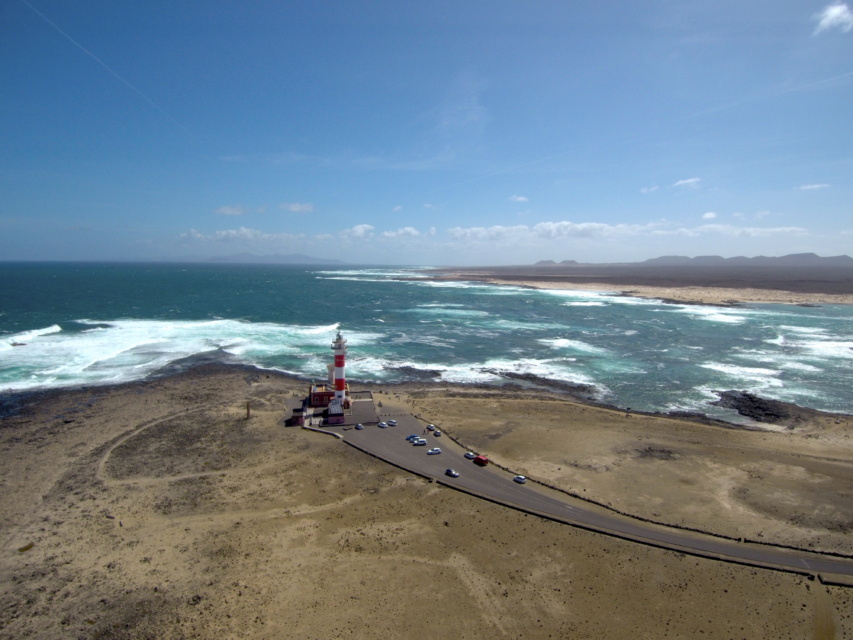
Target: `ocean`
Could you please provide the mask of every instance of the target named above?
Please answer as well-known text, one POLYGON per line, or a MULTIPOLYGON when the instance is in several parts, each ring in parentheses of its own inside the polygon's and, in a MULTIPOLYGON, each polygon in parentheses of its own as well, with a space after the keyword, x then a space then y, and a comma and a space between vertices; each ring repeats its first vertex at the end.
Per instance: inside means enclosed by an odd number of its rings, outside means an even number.
POLYGON ((0 263, 0 392, 114 384, 143 379, 185 359, 199 356, 278 370, 306 378, 323 379, 332 357, 330 343, 339 329, 348 341, 347 377, 350 382, 390 383, 424 381, 470 384, 577 384, 593 386, 596 401, 642 411, 694 411, 737 422, 734 411, 710 405, 720 390, 738 389, 831 412, 853 413, 853 307, 841 305, 810 307, 751 305, 734 308, 672 304, 602 292, 548 291, 464 282, 432 282, 418 269, 195 264, 0 263))

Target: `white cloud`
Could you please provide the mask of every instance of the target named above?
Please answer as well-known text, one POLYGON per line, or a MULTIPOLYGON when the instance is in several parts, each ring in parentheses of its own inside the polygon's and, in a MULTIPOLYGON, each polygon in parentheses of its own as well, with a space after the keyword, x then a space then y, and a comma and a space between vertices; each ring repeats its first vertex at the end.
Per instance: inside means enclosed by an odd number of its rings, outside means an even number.
POLYGON ((818 184, 809 184, 803 185, 798 188, 801 190, 817 190, 822 189, 829 188, 830 184, 820 183, 818 184))
POLYGON ((204 234, 194 229, 180 235, 180 239, 186 241, 205 242, 209 241, 230 242, 251 242, 249 243, 287 241, 303 237, 296 235, 283 233, 281 234, 273 234, 250 228, 244 227, 238 227, 240 228, 215 231, 211 234, 204 234))
POLYGON ((293 213, 309 213, 314 211, 314 205, 311 203, 302 203, 297 202, 293 203, 283 203, 279 205, 279 208, 293 213))
POLYGON ((522 203, 523 202, 528 202, 529 200, 527 197, 518 195, 513 195, 510 197, 510 201, 522 203))
POLYGON ((373 225, 365 224, 360 224, 341 231, 339 235, 350 238, 365 238, 371 236, 374 229, 373 225))
POLYGON ((613 225, 602 223, 575 223, 566 221, 558 222, 541 222, 533 227, 533 231, 541 238, 561 238, 565 237, 598 238, 640 235, 659 227, 661 223, 652 223, 644 225, 635 225, 621 224, 613 225))
POLYGON ((802 235, 808 233, 804 228, 796 227, 740 227, 729 225, 714 224, 716 225, 703 225, 693 230, 693 235, 698 235, 714 233, 728 236, 743 237, 764 237, 786 235, 802 235))
POLYGON ((853 30, 853 14, 846 3, 834 3, 824 8, 822 11, 812 17, 819 22, 814 32, 814 35, 836 28, 846 33, 853 30))
POLYGON ((393 206, 392 212, 399 212, 403 210, 403 207, 399 205, 398 205, 394 207, 393 206))
POLYGON ((659 187, 656 185, 649 187, 642 187, 640 190, 641 193, 644 194, 652 193, 658 190, 659 187))
POLYGON ((672 185, 673 188, 697 188, 702 178, 694 177, 692 178, 679 180, 672 185))
POLYGON ((386 231, 381 234, 381 237, 386 238, 415 237, 417 237, 421 235, 419 231, 411 226, 407 226, 399 229, 395 231, 386 231))
POLYGON ((711 220, 717 218, 717 213, 713 212, 707 212, 702 215, 702 219, 705 220, 711 220))
POLYGON ((510 227, 497 225, 490 227, 472 227, 468 228, 456 227, 448 229, 448 234, 455 239, 469 241, 490 241, 503 240, 509 238, 515 238, 522 235, 526 235, 530 233, 530 229, 525 225, 512 226, 510 227))
POLYGON ((243 206, 239 205, 227 205, 218 208, 214 212, 220 215, 238 216, 247 215, 250 211, 249 209, 243 206))

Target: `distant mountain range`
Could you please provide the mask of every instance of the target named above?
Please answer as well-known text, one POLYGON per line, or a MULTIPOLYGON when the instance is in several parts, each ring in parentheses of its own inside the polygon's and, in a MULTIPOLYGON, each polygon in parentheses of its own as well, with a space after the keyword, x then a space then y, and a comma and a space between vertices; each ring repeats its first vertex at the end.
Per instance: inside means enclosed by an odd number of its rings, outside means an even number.
MULTIPOLYGON (((845 255, 822 257, 812 253, 801 253, 777 257, 768 257, 764 256, 750 257, 740 256, 729 258, 718 256, 699 256, 695 257, 679 256, 664 256, 635 263, 620 263, 624 264, 633 264, 639 267, 646 266, 768 266, 790 267, 811 266, 853 266, 853 258, 845 255)), ((574 260, 565 260, 558 263, 552 260, 545 260, 535 263, 535 266, 582 266, 574 260)))
POLYGON ((210 258, 209 262, 240 264, 285 264, 326 265, 341 265, 346 263, 340 260, 318 258, 301 254, 279 254, 259 255, 248 253, 235 254, 210 258))

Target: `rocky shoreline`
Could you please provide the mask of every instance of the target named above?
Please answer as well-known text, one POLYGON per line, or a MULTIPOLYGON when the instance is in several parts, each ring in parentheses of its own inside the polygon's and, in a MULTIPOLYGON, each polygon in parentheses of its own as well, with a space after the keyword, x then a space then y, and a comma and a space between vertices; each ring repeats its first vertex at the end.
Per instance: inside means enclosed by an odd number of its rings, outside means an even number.
MULTIPOLYGON (((92 638, 350 637, 383 638, 395 635, 401 616, 426 635, 469 637, 659 637, 663 628, 679 637, 810 637, 817 622, 833 625, 842 636, 853 633, 853 611, 847 590, 793 575, 692 558, 544 521, 432 484, 342 445, 337 439, 283 426, 287 404, 305 393, 306 381, 250 367, 204 364, 136 383, 5 396, 0 441, 0 534, 0 639, 53 637, 58 634, 92 638), (620 602, 616 618, 610 602, 620 602)), ((800 419, 777 432, 614 409, 571 398, 590 389, 539 389, 540 380, 521 379, 503 387, 411 383, 365 386, 388 414, 410 413, 440 425, 452 438, 539 483, 638 518, 718 535, 847 555, 853 554, 853 429, 837 415, 774 409, 773 420, 800 419)), ((757 399, 725 395, 739 407, 764 406, 757 399)))

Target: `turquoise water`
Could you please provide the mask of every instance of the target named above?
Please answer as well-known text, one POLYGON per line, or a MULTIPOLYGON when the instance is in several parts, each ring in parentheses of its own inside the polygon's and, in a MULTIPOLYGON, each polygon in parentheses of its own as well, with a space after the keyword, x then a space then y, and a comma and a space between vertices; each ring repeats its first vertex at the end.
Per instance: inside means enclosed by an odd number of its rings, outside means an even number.
POLYGON ((732 419, 731 413, 706 404, 717 397, 713 390, 740 389, 829 411, 853 412, 853 308, 847 306, 797 307, 761 304, 737 308, 678 305, 602 293, 543 291, 459 282, 432 282, 418 277, 419 271, 387 268, 327 269, 285 266, 221 265, 57 264, 0 264, 0 390, 8 391, 123 382, 143 378, 179 359, 210 352, 225 361, 252 364, 311 378, 322 378, 331 359, 330 343, 338 329, 349 341, 347 376, 351 381, 396 382, 416 380, 500 384, 512 381, 506 374, 530 374, 553 381, 595 385, 598 399, 617 406, 650 411, 692 410, 732 419))

